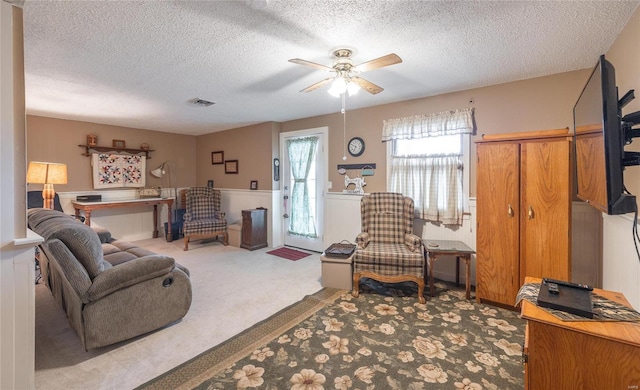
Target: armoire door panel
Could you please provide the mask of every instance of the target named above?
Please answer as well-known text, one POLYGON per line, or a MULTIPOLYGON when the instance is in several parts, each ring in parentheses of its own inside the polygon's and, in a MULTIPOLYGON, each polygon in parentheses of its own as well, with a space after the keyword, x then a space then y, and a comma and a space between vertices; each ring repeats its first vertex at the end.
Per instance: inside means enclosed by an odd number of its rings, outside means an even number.
POLYGON ((519 260, 520 170, 520 152, 518 143, 486 143, 477 146, 477 252, 476 257, 478 265, 476 268, 477 298, 505 304, 513 304, 519 287, 519 260))
POLYGON ((521 144, 521 208, 520 283, 524 282, 524 276, 545 277, 566 280, 570 280, 570 269, 568 260, 570 256, 570 224, 568 219, 571 214, 571 199, 570 195, 571 177, 569 165, 570 143, 562 139, 540 142, 526 142, 521 144))

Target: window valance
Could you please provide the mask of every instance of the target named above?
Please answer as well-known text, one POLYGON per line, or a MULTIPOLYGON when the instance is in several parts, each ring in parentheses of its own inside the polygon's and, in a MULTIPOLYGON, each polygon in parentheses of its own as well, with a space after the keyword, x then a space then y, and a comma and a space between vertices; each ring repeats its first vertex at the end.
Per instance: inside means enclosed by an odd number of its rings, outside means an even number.
POLYGON ((392 119, 383 121, 383 127, 382 142, 396 139, 415 139, 447 135, 464 134, 469 134, 473 133, 474 127, 474 112, 473 108, 468 108, 452 111, 448 111, 427 115, 419 115, 401 118, 392 119))

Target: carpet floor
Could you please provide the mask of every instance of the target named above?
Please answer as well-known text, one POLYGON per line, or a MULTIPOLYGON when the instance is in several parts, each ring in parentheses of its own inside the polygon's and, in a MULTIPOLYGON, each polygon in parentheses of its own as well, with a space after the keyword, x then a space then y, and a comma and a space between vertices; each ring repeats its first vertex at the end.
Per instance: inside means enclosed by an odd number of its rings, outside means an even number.
POLYGON ((85 351, 79 338, 70 326, 64 312, 43 283, 36 286, 35 339, 35 389, 89 389, 122 390, 134 388, 181 364, 228 339, 301 299, 320 290, 321 264, 318 253, 295 262, 266 254, 270 247, 252 251, 223 245, 219 242, 198 241, 191 243, 189 251, 184 252, 182 239, 168 244, 163 238, 141 240, 136 243, 154 252, 171 256, 190 270, 193 293, 192 305, 186 316, 180 321, 146 335, 103 348, 85 351))
POLYGON ((209 350, 188 362, 143 385, 138 389, 236 389, 253 388, 280 389, 284 388, 311 389, 333 388, 338 389, 360 388, 409 389, 437 388, 494 389, 522 389, 524 385, 524 367, 521 359, 525 322, 514 312, 465 300, 465 291, 447 283, 437 283, 438 295, 424 304, 417 303, 417 289, 412 283, 386 284, 364 279, 359 299, 344 290, 324 289, 285 309, 228 341, 209 350))

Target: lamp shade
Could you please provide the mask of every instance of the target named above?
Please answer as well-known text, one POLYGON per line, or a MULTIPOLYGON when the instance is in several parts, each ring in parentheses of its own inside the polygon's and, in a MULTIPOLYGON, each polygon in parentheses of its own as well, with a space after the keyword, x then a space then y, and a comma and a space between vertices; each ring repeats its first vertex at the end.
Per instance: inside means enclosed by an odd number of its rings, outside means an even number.
POLYGON ((67 164, 43 162, 30 162, 28 167, 26 179, 27 183, 44 184, 67 184, 67 164))
POLYGON ((164 163, 163 165, 151 171, 150 172, 151 175, 157 178, 161 178, 164 174, 164 169, 163 171, 164 163))

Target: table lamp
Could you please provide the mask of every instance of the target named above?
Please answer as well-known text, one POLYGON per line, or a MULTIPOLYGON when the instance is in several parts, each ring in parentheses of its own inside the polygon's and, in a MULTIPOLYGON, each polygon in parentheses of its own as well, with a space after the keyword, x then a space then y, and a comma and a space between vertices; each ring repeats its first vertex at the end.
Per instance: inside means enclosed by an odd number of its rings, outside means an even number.
POLYGON ((30 162, 27 171, 27 183, 44 184, 44 188, 42 192, 43 202, 44 208, 54 209, 54 202, 55 192, 52 184, 67 184, 67 164, 43 162, 30 162))

